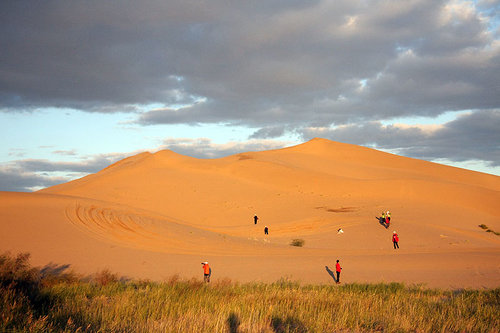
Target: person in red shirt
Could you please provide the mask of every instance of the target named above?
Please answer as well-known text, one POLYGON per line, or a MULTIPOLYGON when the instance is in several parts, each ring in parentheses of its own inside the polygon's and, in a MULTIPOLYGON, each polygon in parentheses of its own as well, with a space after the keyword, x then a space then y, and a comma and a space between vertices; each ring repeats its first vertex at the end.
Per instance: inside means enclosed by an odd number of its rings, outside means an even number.
POLYGON ((203 266, 204 276, 204 282, 209 283, 210 281, 211 269, 207 261, 204 262, 200 264, 204 265, 203 266))
POLYGON ((395 230, 394 232, 393 230, 392 242, 393 240, 394 249, 399 249, 399 244, 398 246, 399 239, 398 235, 395 230))
POLYGON ((340 265, 339 260, 337 260, 336 263, 336 273, 337 277, 336 282, 338 285, 340 282, 340 275, 342 268, 340 265))

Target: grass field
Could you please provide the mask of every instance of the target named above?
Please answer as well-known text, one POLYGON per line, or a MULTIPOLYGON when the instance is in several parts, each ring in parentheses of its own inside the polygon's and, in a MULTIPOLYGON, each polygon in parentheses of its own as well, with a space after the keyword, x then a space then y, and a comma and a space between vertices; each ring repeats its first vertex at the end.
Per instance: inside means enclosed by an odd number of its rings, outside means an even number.
POLYGON ((485 290, 447 290, 429 289, 422 286, 408 286, 399 283, 379 284, 307 285, 284 280, 269 284, 263 283, 248 283, 242 284, 225 280, 214 281, 208 285, 199 280, 181 280, 175 276, 164 282, 136 281, 120 281, 117 276, 107 271, 100 272, 91 279, 83 279, 71 274, 65 274, 55 269, 45 272, 29 266, 29 254, 20 254, 15 257, 5 254, 0 256, 0 331, 119 332, 342 332, 361 331, 408 332, 499 332, 500 326, 500 288, 485 290))

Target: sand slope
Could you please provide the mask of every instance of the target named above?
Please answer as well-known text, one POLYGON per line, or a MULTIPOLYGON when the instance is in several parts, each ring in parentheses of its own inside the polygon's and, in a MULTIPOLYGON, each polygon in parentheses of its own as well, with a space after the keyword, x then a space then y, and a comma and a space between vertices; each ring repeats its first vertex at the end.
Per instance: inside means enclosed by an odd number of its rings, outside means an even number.
POLYGON ((478 286, 496 287, 500 285, 500 237, 479 228, 480 223, 500 232, 500 177, 393 155, 362 147, 319 139, 314 139, 301 145, 278 150, 239 154, 220 159, 202 160, 183 156, 170 151, 144 153, 124 159, 95 174, 34 193, 0 193, 0 251, 31 251, 35 264, 42 265, 52 262, 88 274, 105 267, 131 277, 162 279, 176 273, 186 277, 201 276, 200 261, 209 260, 212 264, 215 278, 227 277, 243 281, 259 280, 272 281, 284 276, 308 282, 333 283, 330 273, 337 257, 343 262, 343 281, 401 281, 426 283, 433 286, 457 287, 478 286), (388 229, 381 225, 376 217, 387 208, 392 212, 392 225, 388 229), (392 248, 391 236, 394 229, 400 234, 400 251, 392 248), (295 238, 305 239, 304 248, 290 247, 289 242, 295 238), (263 235, 264 224, 270 227, 270 236, 263 235), (252 218, 255 213, 261 218, 256 226, 252 218), (337 228, 342 228, 345 234, 337 235, 337 228))

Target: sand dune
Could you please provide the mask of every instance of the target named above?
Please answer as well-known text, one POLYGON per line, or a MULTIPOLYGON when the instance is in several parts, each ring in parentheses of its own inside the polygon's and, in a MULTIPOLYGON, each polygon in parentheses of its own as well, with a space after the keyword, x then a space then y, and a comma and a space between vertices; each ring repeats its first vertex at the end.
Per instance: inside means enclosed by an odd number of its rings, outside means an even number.
POLYGON ((500 177, 398 156, 362 147, 318 139, 297 146, 278 150, 239 154, 219 159, 204 160, 183 156, 170 151, 144 153, 124 159, 95 174, 34 193, 0 193, 0 251, 30 251, 37 266, 51 262, 67 266, 79 272, 89 274, 105 267, 131 277, 162 279, 174 274, 188 277, 201 275, 200 261, 211 260, 215 277, 227 277, 242 281, 260 280, 272 281, 284 276, 308 282, 333 282, 325 266, 332 268, 337 257, 343 262, 343 281, 400 281, 426 283, 432 286, 458 287, 479 286, 496 287, 500 285, 500 236, 486 232, 477 225, 484 224, 493 230, 500 232, 500 177), (392 225, 386 229, 377 219, 381 212, 389 209, 392 213, 392 225), (400 234, 400 250, 392 249, 391 234, 394 229, 400 234), (288 245, 293 238, 305 239, 305 247, 299 248, 288 245), (264 224, 270 227, 270 236, 263 235, 264 224), (252 218, 255 213, 261 218, 256 226, 252 218), (337 228, 342 228, 345 233, 338 235, 337 228))

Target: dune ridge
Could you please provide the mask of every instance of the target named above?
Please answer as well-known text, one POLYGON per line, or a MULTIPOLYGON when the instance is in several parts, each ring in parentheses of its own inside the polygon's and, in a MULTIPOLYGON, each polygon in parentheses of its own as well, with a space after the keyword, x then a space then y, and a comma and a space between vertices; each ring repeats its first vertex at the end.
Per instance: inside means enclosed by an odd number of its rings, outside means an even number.
POLYGON ((69 264, 78 271, 92 272, 103 267, 108 267, 128 276, 161 279, 173 274, 188 276, 200 276, 199 261, 210 259, 219 275, 243 281, 261 280, 267 281, 286 276, 309 282, 332 282, 324 267, 338 257, 344 261, 347 274, 354 281, 393 281, 420 282, 438 286, 500 286, 500 238, 479 228, 478 224, 487 224, 491 229, 500 231, 500 177, 394 155, 368 148, 318 138, 296 146, 268 151, 243 153, 216 159, 198 159, 181 155, 171 151, 145 152, 122 160, 94 174, 33 193, 2 193, 0 224, 6 239, 0 246, 0 250, 31 251, 38 264, 54 261, 69 264), (377 219, 384 210, 391 210, 393 219, 389 229, 377 219), (401 237, 400 251, 392 249, 391 234, 395 228, 401 237), (305 239, 305 247, 298 248, 289 245, 293 238, 305 239), (264 224, 269 226, 270 235, 263 235, 264 224), (254 213, 260 217, 257 226, 253 222, 254 213), (339 228, 344 230, 343 234, 336 234, 339 228))

